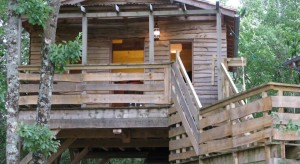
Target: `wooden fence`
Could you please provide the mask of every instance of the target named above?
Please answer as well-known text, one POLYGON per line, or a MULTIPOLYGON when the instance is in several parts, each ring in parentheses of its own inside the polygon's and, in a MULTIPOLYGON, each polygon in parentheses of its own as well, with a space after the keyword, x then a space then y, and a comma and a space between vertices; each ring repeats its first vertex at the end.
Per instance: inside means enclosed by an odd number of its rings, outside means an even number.
MULTIPOLYGON (((85 104, 89 105, 117 103, 138 104, 170 104, 171 99, 170 98, 170 63, 166 63, 164 64, 133 64, 119 65, 115 64, 107 65, 69 65, 66 72, 78 72, 74 73, 55 74, 54 77, 52 105, 81 105, 85 104), (112 70, 117 70, 120 69, 144 69, 144 72, 140 73, 112 73, 112 70)), ((19 69, 20 73, 18 78, 21 82, 20 91, 21 97, 20 95, 19 105, 34 105, 37 103, 38 91, 40 76, 38 72, 40 67, 36 66, 20 66, 19 69)))
POLYGON ((210 106, 201 109, 200 114, 202 118, 199 122, 200 132, 200 136, 199 140, 200 144, 200 154, 203 155, 211 153, 223 153, 237 150, 245 146, 249 148, 254 145, 264 144, 280 141, 282 145, 286 141, 295 140, 300 140, 300 135, 296 135, 296 131, 283 131, 285 125, 292 121, 294 122, 298 122, 300 118, 300 114, 292 113, 290 108, 300 108, 300 97, 295 95, 299 95, 300 89, 300 85, 293 85, 277 83, 269 83, 264 85, 260 86, 224 99, 210 106), (247 99, 252 102, 247 104, 236 103, 242 101, 247 99), (242 119, 249 115, 253 115, 254 117, 250 119, 242 119), (281 124, 278 126, 275 124, 281 124))

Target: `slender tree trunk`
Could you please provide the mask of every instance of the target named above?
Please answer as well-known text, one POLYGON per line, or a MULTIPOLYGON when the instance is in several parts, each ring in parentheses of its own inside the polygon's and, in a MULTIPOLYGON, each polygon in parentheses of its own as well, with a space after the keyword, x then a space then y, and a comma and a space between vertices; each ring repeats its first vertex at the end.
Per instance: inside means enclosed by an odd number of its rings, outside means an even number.
MULTIPOLYGON (((60 6, 60 0, 47 0, 48 4, 53 8, 53 12, 50 14, 48 19, 46 23, 42 39, 42 45, 41 50, 42 56, 41 65, 40 76, 39 95, 37 105, 37 112, 36 123, 42 125, 47 126, 48 123, 50 118, 50 117, 52 90, 54 71, 54 66, 50 59, 49 53, 50 47, 51 44, 55 43, 56 31, 57 26, 57 22, 60 6)), ((41 153, 34 153, 33 155, 34 163, 39 164, 41 164, 46 163, 46 159, 44 155, 41 153)))
POLYGON ((18 146, 19 138, 17 133, 18 117, 19 105, 18 107, 19 93, 18 67, 18 48, 17 44, 18 38, 17 40, 18 34, 18 23, 19 17, 13 10, 17 4, 17 0, 10 0, 9 3, 8 18, 9 16, 8 25, 6 29, 7 43, 7 64, 6 69, 7 67, 7 98, 6 102, 7 118, 7 125, 6 148, 6 156, 7 164, 14 164, 19 163, 19 151, 18 146))

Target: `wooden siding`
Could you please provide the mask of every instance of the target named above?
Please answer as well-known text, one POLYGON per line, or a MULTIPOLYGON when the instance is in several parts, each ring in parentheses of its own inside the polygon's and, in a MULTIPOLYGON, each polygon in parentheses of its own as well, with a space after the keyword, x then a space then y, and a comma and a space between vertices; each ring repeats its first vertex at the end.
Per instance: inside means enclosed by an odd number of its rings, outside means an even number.
MULTIPOLYGON (((166 62, 170 61, 170 57, 169 46, 172 41, 193 41, 193 84, 203 106, 209 105, 217 100, 217 86, 216 77, 214 83, 212 83, 211 78, 213 70, 212 65, 212 56, 217 54, 217 44, 216 25, 215 21, 158 21, 161 33, 160 41, 155 41, 155 62, 166 62)), ((108 27, 102 25, 98 26, 95 24, 88 29, 88 64, 102 64, 111 62, 111 39, 136 38, 144 38, 145 50, 144 48, 145 62, 147 63, 149 59, 149 55, 148 22, 134 22, 132 23, 118 23, 117 25, 107 24, 108 27)), ((40 38, 38 32, 31 32, 31 49, 30 64, 39 64, 40 54, 40 38)), ((82 28, 77 26, 73 27, 70 27, 66 24, 62 25, 63 26, 58 25, 58 41, 73 39, 82 28)), ((226 57, 227 50, 226 45, 226 30, 223 25, 222 34, 222 53, 223 57, 226 57)))

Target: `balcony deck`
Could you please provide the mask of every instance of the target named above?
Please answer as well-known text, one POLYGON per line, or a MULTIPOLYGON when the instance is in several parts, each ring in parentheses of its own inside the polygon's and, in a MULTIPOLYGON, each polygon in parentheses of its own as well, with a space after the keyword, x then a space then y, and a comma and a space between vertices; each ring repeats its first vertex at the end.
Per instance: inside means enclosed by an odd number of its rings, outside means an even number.
MULTIPOLYGON (((225 98, 207 107, 202 107, 195 91, 187 75, 179 57, 175 63, 153 64, 107 65, 73 65, 68 67, 67 73, 54 75, 53 96, 50 124, 50 128, 58 131, 57 138, 63 141, 62 148, 67 149, 88 149, 90 155, 101 152, 99 148, 103 149, 107 153, 108 149, 115 149, 113 154, 124 152, 124 148, 129 149, 137 147, 152 153, 159 149, 170 152, 168 160, 172 163, 189 162, 200 159, 205 163, 223 163, 225 159, 229 164, 238 161, 275 163, 283 159, 289 162, 295 162, 293 153, 299 145, 294 142, 300 140, 300 136, 294 130, 287 130, 287 126, 300 120, 300 115, 296 112, 300 106, 300 85, 270 83, 239 93, 235 87, 224 67, 223 89, 225 98), (131 72, 116 73, 110 70, 127 69, 137 69, 145 69, 142 73, 131 72), (114 134, 112 129, 122 129, 121 135, 114 134), (78 73, 68 73, 76 70, 78 73), (94 152, 89 149, 98 149, 94 152)), ((19 119, 24 122, 34 122, 38 90, 39 75, 37 66, 21 66, 19 78, 21 82, 20 95, 20 108, 19 119)), ((53 161, 64 150, 60 150, 49 159, 53 161)))

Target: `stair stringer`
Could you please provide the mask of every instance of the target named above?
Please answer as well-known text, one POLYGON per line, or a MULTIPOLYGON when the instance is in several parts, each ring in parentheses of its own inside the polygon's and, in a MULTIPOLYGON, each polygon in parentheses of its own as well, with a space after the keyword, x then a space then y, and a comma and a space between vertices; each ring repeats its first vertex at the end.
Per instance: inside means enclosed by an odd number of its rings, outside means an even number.
POLYGON ((192 143, 187 134, 183 124, 180 116, 176 109, 175 105, 173 105, 169 110, 169 122, 168 120, 169 126, 169 140, 170 138, 169 144, 169 148, 170 152, 169 159, 170 163, 181 163, 186 162, 197 161, 198 157, 193 147, 192 143))

